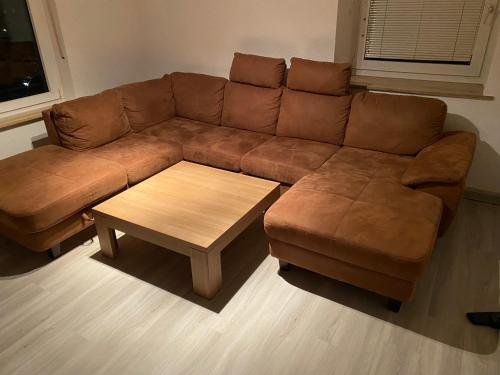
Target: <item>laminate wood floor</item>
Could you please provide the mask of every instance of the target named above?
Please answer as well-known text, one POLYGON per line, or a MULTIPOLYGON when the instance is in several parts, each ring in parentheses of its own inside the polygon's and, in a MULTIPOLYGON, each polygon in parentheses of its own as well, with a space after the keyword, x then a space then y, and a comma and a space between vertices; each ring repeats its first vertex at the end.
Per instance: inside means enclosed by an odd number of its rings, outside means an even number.
POLYGON ((258 220, 222 253, 223 288, 214 300, 206 301, 192 293, 189 258, 124 235, 119 240, 121 255, 110 261, 100 254, 97 240, 90 244, 78 244, 95 233, 88 231, 64 244, 65 254, 51 263, 45 254, 34 254, 0 237, 0 374, 93 374, 382 374, 500 374, 500 352, 497 330, 469 325, 464 316, 465 311, 500 309, 499 280, 500 244, 500 207, 467 200, 461 206, 458 217, 448 234, 439 241, 430 264, 420 283, 414 301, 404 304, 399 315, 386 311, 384 297, 296 268, 279 275, 277 261, 267 254, 267 242, 258 220))

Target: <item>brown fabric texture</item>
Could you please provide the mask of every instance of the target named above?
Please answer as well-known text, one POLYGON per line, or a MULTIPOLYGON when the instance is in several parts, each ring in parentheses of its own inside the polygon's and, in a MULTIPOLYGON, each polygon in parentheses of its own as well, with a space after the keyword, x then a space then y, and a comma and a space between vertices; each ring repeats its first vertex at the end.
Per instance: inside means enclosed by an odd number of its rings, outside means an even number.
POLYGON ((169 75, 165 75, 163 78, 128 84, 115 88, 120 94, 123 105, 132 130, 138 132, 144 129, 170 119, 175 116, 175 105, 173 96, 171 78, 169 75))
POLYGON ((388 158, 362 150, 341 149, 318 171, 303 178, 279 199, 265 214, 265 229, 270 238, 291 244, 348 263, 405 280, 414 281, 424 268, 432 252, 441 216, 442 208, 441 200, 429 194, 413 190, 402 185, 398 180, 411 160, 393 155, 388 158))
POLYGON ((154 136, 166 141, 171 141, 176 142, 182 145, 187 143, 194 138, 199 135, 216 127, 215 125, 211 125, 203 122, 187 119, 179 117, 175 117, 167 121, 144 130, 141 134, 154 136))
POLYGON ((286 63, 284 58, 276 58, 266 57, 248 54, 236 53, 235 52, 230 72, 230 80, 234 82, 244 83, 262 87, 278 88, 282 85, 286 68, 286 63))
POLYGON ((454 184, 428 183, 417 185, 415 189, 435 196, 441 199, 443 204, 443 213, 439 229, 438 236, 443 236, 450 226, 458 210, 465 188, 465 179, 464 179, 458 183, 454 184))
POLYGON ((224 127, 215 127, 210 130, 202 133, 192 139, 183 145, 184 159, 191 161, 216 167, 234 171, 240 171, 241 158, 248 152, 272 137, 270 135, 230 128, 224 127))
POLYGON ((423 149, 418 155, 402 177, 402 183, 408 186, 412 186, 425 183, 441 183, 456 184, 465 179, 473 159, 476 142, 476 134, 468 132, 448 132, 437 142, 423 149))
POLYGON ((9 224, 3 222, 0 226, 0 233, 6 237, 10 238, 25 247, 36 252, 43 252, 58 244, 94 224, 93 220, 89 220, 88 209, 82 213, 80 212, 65 219, 61 222, 42 231, 34 233, 26 233, 16 227, 10 227, 3 224, 9 224))
POLYGON ((280 136, 293 137, 339 145, 342 145, 346 126, 349 117, 351 96, 339 96, 341 97, 314 94, 286 89, 284 89, 281 101, 281 107, 276 130, 276 134, 280 136))
POLYGON ((241 168, 244 173, 277 181, 282 183, 293 184, 306 175, 317 169, 337 151, 339 147, 330 144, 294 138, 280 137, 274 137, 244 155, 241 161, 241 168))
POLYGON ((220 125, 224 98, 224 88, 228 79, 201 74, 176 72, 171 74, 173 91, 175 103, 175 110, 177 116, 208 123, 214 125, 220 125))
POLYGON ((333 95, 341 96, 349 94, 350 88, 351 68, 351 64, 345 63, 322 62, 291 57, 291 65, 287 79, 287 87, 294 90, 305 91, 318 94, 333 95))
POLYGON ((344 146, 327 161, 323 165, 319 171, 329 172, 342 171, 346 173, 351 173, 357 175, 361 175, 372 178, 390 178, 399 183, 401 177, 411 164, 414 158, 410 156, 403 156, 368 150, 353 148, 344 146))
POLYGON ((49 140, 52 145, 56 145, 61 146, 61 142, 59 138, 55 124, 53 120, 53 116, 52 109, 47 109, 42 112, 42 115, 46 129, 49 140))
POLYGON ((117 163, 124 167, 127 173, 128 181, 129 186, 135 184, 173 165, 182 160, 183 156, 182 151, 182 146, 178 143, 164 140, 154 137, 141 134, 131 134, 118 140, 95 149, 85 152, 88 154, 103 159, 109 160, 117 163))
POLYGON ((349 263, 343 262, 303 248, 280 241, 270 239, 270 253, 275 257, 331 278, 344 282, 402 301, 407 301, 411 299, 413 295, 415 287, 415 282, 392 277, 375 271, 366 269, 349 263))
POLYGON ((0 161, 0 175, 2 183, 0 187, 0 220, 2 224, 26 233, 33 233, 47 229, 95 202, 120 190, 126 186, 127 178, 125 170, 118 164, 82 153, 69 150, 56 146, 50 145, 22 153, 0 161))
POLYGON ((130 132, 130 126, 120 99, 118 92, 114 90, 108 90, 96 95, 84 97, 58 104, 53 106, 53 117, 61 144, 65 147, 77 151, 81 151, 97 147, 104 144, 111 142, 130 132))
POLYGON ((222 118, 222 125, 225 126, 269 134, 275 134, 278 117, 280 109, 280 103, 282 92, 282 88, 272 89, 237 83, 230 82, 226 85, 224 97, 224 104, 222 118))
POLYGON ((351 111, 345 135, 344 145, 366 149, 404 155, 415 155, 424 148, 441 139, 443 126, 446 117, 447 109, 446 104, 440 100, 413 96, 396 95, 361 92, 354 96, 351 106, 351 111))

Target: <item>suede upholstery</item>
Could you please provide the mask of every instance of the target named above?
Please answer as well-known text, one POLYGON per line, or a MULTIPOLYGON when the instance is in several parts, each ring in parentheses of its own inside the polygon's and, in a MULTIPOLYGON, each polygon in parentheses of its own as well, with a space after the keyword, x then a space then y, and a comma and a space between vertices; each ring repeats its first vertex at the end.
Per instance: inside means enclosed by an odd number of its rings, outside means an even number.
POLYGON ((401 157, 389 157, 368 151, 343 149, 336 153, 325 166, 318 171, 303 178, 288 191, 268 211, 265 216, 265 229, 270 238, 309 250, 340 261, 356 265, 365 269, 383 273, 389 276, 413 282, 422 272, 431 254, 441 218, 442 205, 439 199, 431 195, 402 186, 398 180, 412 159, 401 157), (360 153, 366 153, 364 158, 360 158, 360 153))
POLYGON ((241 168, 244 173, 277 181, 282 183, 293 184, 306 175, 317 169, 337 151, 339 147, 330 144, 294 138, 282 137, 274 137, 244 155, 241 161, 241 168))
POLYGON ((132 133, 118 140, 87 152, 86 153, 97 157, 115 162, 120 165, 126 170, 128 179, 128 184, 133 185, 175 164, 183 159, 182 148, 181 144, 142 134, 136 134, 132 133))
POLYGON ((351 64, 344 63, 321 62, 293 57, 291 60, 291 65, 287 79, 287 87, 294 90, 304 91, 319 94, 343 96, 348 95, 350 90, 351 64))
POLYGON ((269 249, 271 254, 275 257, 334 279, 349 283, 368 290, 402 301, 406 301, 412 298, 415 288, 416 283, 414 282, 397 278, 348 263, 284 242, 270 239, 269 249))
POLYGON ((127 183, 127 177, 124 169, 118 164, 86 154, 65 149, 57 146, 49 145, 13 156, 0 162, 0 173, 2 184, 0 184, 0 223, 10 228, 16 228, 19 232, 28 233, 40 232, 58 223, 103 198, 123 189, 127 183))
POLYGON ((402 156, 373 151, 354 148, 344 146, 331 158, 326 162, 322 166, 318 171, 326 172, 339 170, 347 173, 352 172, 353 174, 366 176, 372 178, 393 178, 395 182, 399 182, 402 176, 411 164, 414 158, 409 156, 402 156))
POLYGON ((224 105, 222 117, 222 124, 223 126, 236 128, 269 134, 275 134, 278 117, 280 109, 280 103, 282 92, 282 88, 271 89, 244 84, 230 82, 226 85, 224 97, 224 105))
POLYGON ((133 83, 121 86, 116 89, 119 93, 128 119, 132 130, 136 132, 142 131, 146 128, 168 120, 175 116, 175 105, 173 97, 171 78, 168 74, 161 78, 143 82, 133 83))
POLYGON ((214 125, 220 125, 224 98, 224 88, 228 79, 208 75, 191 73, 176 72, 171 74, 173 91, 175 103, 175 111, 177 116, 208 123, 214 125))
POLYGON ((43 118, 47 133, 49 140, 52 145, 56 145, 61 146, 61 141, 58 134, 53 118, 53 112, 52 108, 42 111, 42 118, 43 118))
POLYGON ((354 96, 351 106, 351 112, 343 145, 403 155, 415 155, 424 148, 440 140, 447 111, 445 102, 435 99, 411 96, 396 95, 361 92, 354 96))
POLYGON ((36 251, 46 249, 91 224, 88 212, 91 206, 131 184, 136 183, 183 159, 295 185, 290 188, 283 186, 283 195, 265 214, 264 223, 272 255, 313 271, 404 301, 411 298, 418 278, 429 261, 437 234, 444 233, 458 207, 475 146, 475 136, 464 132, 441 134, 447 106, 439 100, 407 96, 364 93, 349 97, 350 65, 321 62, 293 58, 286 89, 281 88, 285 67, 284 60, 236 53, 234 58, 229 82, 223 78, 191 73, 174 73, 161 79, 123 86, 98 95, 64 103, 44 114, 49 136, 54 143, 83 152, 77 152, 54 146, 44 147, 0 161, 0 232, 36 251), (135 133, 130 134, 130 123, 135 133))
POLYGON ((414 187, 417 191, 421 191, 435 196, 441 199, 443 206, 443 212, 438 234, 438 236, 442 236, 450 226, 456 214, 465 189, 465 178, 459 182, 454 184, 432 183, 426 183, 418 185, 414 187))
POLYGON ((115 90, 108 90, 96 95, 84 97, 58 104, 53 106, 53 116, 57 131, 62 145, 67 148, 72 150, 81 151, 97 147, 104 144, 111 142, 130 132, 130 126, 121 101, 119 93, 115 90))
POLYGON ((216 127, 216 126, 202 122, 179 117, 175 117, 170 120, 144 130, 141 134, 157 137, 165 141, 169 141, 176 142, 182 145, 187 143, 197 136, 216 127))
POLYGON ((17 226, 12 226, 8 223, 0 222, 0 234, 10 238, 25 247, 35 252, 42 252, 47 250, 78 233, 94 224, 93 220, 91 220, 91 214, 90 209, 85 209, 81 212, 79 212, 44 230, 33 233, 27 233, 17 226))
POLYGON ((242 130, 225 127, 215 127, 207 131, 202 133, 183 144, 184 159, 195 162, 234 171, 240 171, 241 167, 241 158, 248 152, 272 137, 270 135, 242 130))
POLYGON ((440 140, 422 150, 417 156, 414 161, 402 177, 402 184, 409 186, 413 186, 426 183, 435 183, 456 184, 465 179, 471 164, 476 142, 476 134, 468 132, 449 132, 444 134, 440 140))
POLYGON ((249 54, 235 53, 234 56, 230 72, 230 81, 248 84, 256 86, 272 88, 278 88, 282 85, 286 68, 285 58, 273 58, 254 55, 249 54))
POLYGON ((281 101, 281 107, 276 132, 277 136, 293 137, 338 145, 342 145, 344 137, 345 129, 349 116, 351 96, 343 96, 339 97, 333 96, 315 94, 285 89, 281 101))

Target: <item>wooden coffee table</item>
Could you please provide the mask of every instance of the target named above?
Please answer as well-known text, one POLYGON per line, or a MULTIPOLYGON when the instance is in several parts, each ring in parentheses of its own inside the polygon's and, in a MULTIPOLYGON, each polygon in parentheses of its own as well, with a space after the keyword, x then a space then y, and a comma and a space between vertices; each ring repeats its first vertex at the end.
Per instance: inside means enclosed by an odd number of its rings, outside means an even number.
POLYGON ((112 258, 118 256, 118 250, 115 229, 190 257, 194 292, 204 297, 212 298, 222 285, 220 252, 271 205, 280 196, 279 183, 183 161, 94 207, 93 212, 102 252, 107 256, 112 258))

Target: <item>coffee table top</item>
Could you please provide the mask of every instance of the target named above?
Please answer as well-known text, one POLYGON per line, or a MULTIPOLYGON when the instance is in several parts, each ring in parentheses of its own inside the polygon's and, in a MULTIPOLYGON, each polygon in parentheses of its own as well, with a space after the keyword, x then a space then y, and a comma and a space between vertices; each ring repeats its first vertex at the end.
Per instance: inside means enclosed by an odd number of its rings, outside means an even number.
POLYGON ((181 242, 191 248, 207 251, 214 247, 224 246, 248 226, 250 217, 254 217, 256 210, 263 210, 279 197, 279 183, 188 162, 182 161, 96 206, 93 210, 95 214, 147 229, 181 242))

